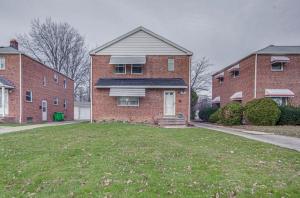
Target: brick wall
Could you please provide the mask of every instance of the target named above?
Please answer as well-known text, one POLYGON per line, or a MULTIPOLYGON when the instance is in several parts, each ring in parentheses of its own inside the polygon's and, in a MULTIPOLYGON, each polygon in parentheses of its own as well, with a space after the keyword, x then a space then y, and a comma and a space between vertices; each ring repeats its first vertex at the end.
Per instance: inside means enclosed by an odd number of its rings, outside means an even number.
MULTIPOLYGON (((93 120, 99 121, 102 120, 112 120, 110 119, 143 122, 153 122, 157 119, 163 117, 163 103, 164 97, 163 93, 164 89, 146 89, 146 97, 140 97, 140 107, 117 107, 117 98, 108 96, 109 92, 109 89, 98 89, 93 87, 93 120)), ((143 67, 143 74, 114 74, 114 66, 109 64, 110 56, 102 55, 92 56, 93 69, 92 71, 93 75, 92 84, 94 86, 99 78, 183 78, 186 84, 189 84, 189 56, 172 56, 175 60, 175 71, 171 72, 167 71, 167 61, 170 56, 146 56, 146 63, 143 67)), ((176 92, 176 114, 183 113, 186 119, 188 118, 188 100, 189 96, 187 88, 185 94, 180 94, 178 89, 176 92)), ((126 70, 130 72, 130 65, 128 65, 126 70)), ((172 90, 171 88, 166 90, 172 90)))

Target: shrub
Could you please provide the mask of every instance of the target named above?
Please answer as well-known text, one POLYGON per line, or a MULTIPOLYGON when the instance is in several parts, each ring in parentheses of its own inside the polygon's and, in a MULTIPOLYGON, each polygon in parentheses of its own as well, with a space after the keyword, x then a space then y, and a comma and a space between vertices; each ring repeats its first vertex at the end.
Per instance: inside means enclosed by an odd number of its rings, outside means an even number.
POLYGON ((219 109, 216 107, 206 107, 202 109, 198 112, 200 113, 198 114, 200 119, 207 122, 208 120, 209 122, 209 117, 219 109))
POLYGON ((215 123, 219 122, 220 118, 220 109, 221 111, 220 107, 219 109, 212 114, 211 114, 209 118, 209 122, 214 123, 215 123))
POLYGON ((240 125, 242 120, 242 118, 243 108, 241 104, 236 102, 232 102, 221 108, 219 117, 220 119, 220 123, 224 124, 225 125, 240 125))
POLYGON ((263 98, 259 99, 255 99, 251 101, 246 104, 244 114, 247 122, 254 125, 276 125, 279 119, 281 113, 279 108, 277 104, 272 99, 268 98, 263 98))
POLYGON ((300 125, 300 107, 284 106, 280 107, 279 106, 281 113, 278 124, 283 125, 300 125))

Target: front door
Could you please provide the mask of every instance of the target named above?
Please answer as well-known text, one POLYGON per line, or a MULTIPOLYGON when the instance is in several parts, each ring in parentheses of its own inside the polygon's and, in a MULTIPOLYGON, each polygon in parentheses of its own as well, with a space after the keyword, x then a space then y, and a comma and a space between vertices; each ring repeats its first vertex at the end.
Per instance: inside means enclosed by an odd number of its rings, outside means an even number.
POLYGON ((9 102, 8 98, 9 92, 8 94, 8 89, 4 89, 3 92, 1 87, 0 90, 0 116, 1 116, 5 117, 3 116, 8 115, 8 100, 9 102))
POLYGON ((167 116, 175 116, 175 91, 165 91, 164 94, 164 115, 167 116))
POLYGON ((47 101, 46 100, 42 100, 42 121, 47 121, 47 101))

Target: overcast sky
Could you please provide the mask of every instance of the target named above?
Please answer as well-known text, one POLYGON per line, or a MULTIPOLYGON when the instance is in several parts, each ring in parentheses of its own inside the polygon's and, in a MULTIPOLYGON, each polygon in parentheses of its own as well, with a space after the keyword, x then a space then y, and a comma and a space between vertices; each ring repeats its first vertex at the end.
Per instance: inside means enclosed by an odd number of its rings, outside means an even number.
POLYGON ((205 0, 134 0, 64 0, 0 0, 0 46, 8 46, 10 38, 15 38, 17 34, 29 32, 31 19, 51 17, 56 21, 67 22, 77 29, 85 38, 90 50, 117 37, 141 25, 194 52, 194 58, 198 59, 204 56, 208 58, 213 65, 210 71, 215 71, 254 51, 271 44, 280 45, 300 45, 300 0, 205 0))

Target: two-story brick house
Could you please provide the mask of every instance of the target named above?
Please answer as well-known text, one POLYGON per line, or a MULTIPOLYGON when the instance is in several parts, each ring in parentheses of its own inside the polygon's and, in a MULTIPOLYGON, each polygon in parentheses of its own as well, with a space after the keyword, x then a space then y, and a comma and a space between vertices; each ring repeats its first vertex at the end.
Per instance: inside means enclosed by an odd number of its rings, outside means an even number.
POLYGON ((222 106, 232 101, 241 101, 243 104, 255 98, 260 98, 267 97, 271 98, 280 105, 285 105, 289 103, 298 106, 300 105, 300 46, 277 46, 271 45, 255 52, 228 66, 212 75, 212 102, 216 105, 220 105, 222 106))
POLYGON ((64 112, 66 120, 73 120, 73 97, 74 81, 66 76, 43 64, 18 50, 18 44, 16 40, 11 40, 9 47, 0 47, 0 120, 5 122, 20 122, 18 123, 52 121, 52 116, 54 112, 64 112))
POLYGON ((116 120, 153 123, 162 122, 166 120, 177 123, 181 120, 185 123, 189 121, 190 101, 190 90, 189 86, 190 82, 190 66, 192 53, 184 48, 162 37, 143 27, 139 27, 98 48, 90 52, 91 58, 91 121, 116 120))

